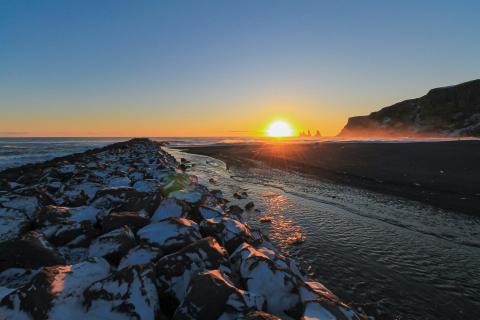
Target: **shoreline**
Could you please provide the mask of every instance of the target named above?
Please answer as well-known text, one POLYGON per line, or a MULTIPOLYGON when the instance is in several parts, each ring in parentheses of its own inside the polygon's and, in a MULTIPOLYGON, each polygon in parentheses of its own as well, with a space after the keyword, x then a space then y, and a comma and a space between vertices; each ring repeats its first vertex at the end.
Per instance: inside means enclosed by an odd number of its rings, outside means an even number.
POLYGON ((211 191, 185 172, 173 156, 161 148, 162 144, 148 139, 134 139, 38 163, 0 171, 0 318, 63 319, 66 311, 74 318, 106 318, 123 317, 143 319, 276 319, 320 318, 327 313, 340 320, 361 320, 368 319, 361 307, 347 305, 321 284, 299 270, 295 261, 281 253, 259 230, 251 229, 242 218, 243 209, 236 205, 230 205, 220 191, 211 191))
POLYGON ((480 202, 480 141, 466 141, 393 143, 389 144, 358 142, 327 142, 304 145, 276 143, 249 145, 196 146, 177 148, 187 152, 210 156, 225 161, 227 165, 252 166, 258 161, 275 168, 299 172, 332 182, 365 189, 418 201, 440 208, 461 213, 479 215, 480 202))

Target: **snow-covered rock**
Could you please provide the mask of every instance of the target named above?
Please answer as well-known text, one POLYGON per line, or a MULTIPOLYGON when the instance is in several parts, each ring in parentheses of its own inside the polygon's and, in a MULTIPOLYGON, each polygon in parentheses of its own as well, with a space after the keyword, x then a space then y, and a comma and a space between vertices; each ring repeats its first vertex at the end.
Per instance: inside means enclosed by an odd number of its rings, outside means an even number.
POLYGON ((197 224, 191 220, 183 218, 170 218, 157 222, 151 223, 138 231, 137 236, 143 241, 153 246, 156 246, 160 248, 165 252, 172 252, 182 248, 189 244, 202 238, 197 224))
POLYGON ((7 240, 11 240, 16 238, 24 232, 29 228, 31 223, 28 218, 26 214, 21 211, 13 209, 5 208, 0 208, 0 243, 7 240))
POLYGON ((152 222, 164 220, 168 218, 175 217, 186 217, 189 210, 186 203, 173 198, 166 198, 161 202, 159 206, 155 211, 151 219, 152 222))
POLYGON ((233 252, 238 246, 245 242, 251 243, 255 243, 255 238, 248 227, 244 224, 237 220, 226 216, 218 216, 208 219, 204 219, 200 224, 201 233, 205 236, 214 236, 229 252, 233 252))
POLYGON ((162 251, 159 248, 146 245, 139 245, 132 249, 123 257, 118 266, 119 270, 126 267, 136 265, 142 265, 153 261, 158 259, 162 255, 162 251))
POLYGON ((146 193, 153 192, 159 190, 159 185, 157 181, 153 179, 148 179, 150 180, 141 180, 134 183, 133 187, 136 191, 143 192, 148 192, 146 193))
POLYGON ((369 319, 365 315, 359 314, 345 304, 335 295, 320 283, 313 281, 306 281, 299 291, 304 305, 304 313, 302 319, 327 319, 350 320, 365 320, 369 319))
POLYGON ((127 177, 114 177, 108 182, 108 186, 111 187, 129 187, 131 183, 131 180, 127 177))
POLYGON ((12 194, 10 195, 5 195, 0 197, 0 206, 5 208, 12 209, 23 212, 30 219, 34 218, 39 209, 39 202, 36 196, 25 196, 12 194))
POLYGON ((119 228, 114 230, 99 237, 93 241, 88 250, 88 257, 104 257, 113 263, 116 264, 127 254, 129 250, 135 246, 136 244, 135 238, 131 230, 126 226, 119 228))
POLYGON ((194 192, 179 190, 181 191, 175 191, 169 194, 169 197, 172 198, 179 200, 182 200, 192 204, 198 203, 202 198, 202 194, 198 192, 194 192))
POLYGON ((155 284, 155 277, 154 270, 149 266, 131 266, 115 272, 107 278, 97 281, 85 290, 84 294, 85 300, 84 304, 88 312, 88 318, 106 319, 104 318, 154 320, 159 318, 161 312, 157 290, 155 284))
POLYGON ((94 282, 107 277, 110 271, 110 266, 103 258, 94 258, 75 265, 65 265, 46 267, 33 277, 29 283, 5 295, 0 302, 0 313, 4 319, 41 319, 62 320, 66 318, 73 320, 77 320, 86 319, 83 304, 83 291, 94 282))
POLYGON ((233 254, 231 258, 235 263, 236 269, 245 283, 247 290, 263 296, 266 301, 266 311, 267 311, 283 319, 292 319, 299 318, 303 311, 303 304, 299 292, 299 288, 303 287, 304 280, 287 268, 283 268, 272 261, 269 257, 250 246, 241 247, 233 254))
POLYGON ((49 205, 41 210, 38 214, 36 220, 38 225, 42 226, 46 226, 54 224, 72 224, 78 222, 88 221, 92 223, 95 223, 100 210, 94 207, 90 206, 83 206, 70 208, 61 206, 49 205))
POLYGON ((63 258, 50 244, 41 233, 34 231, 30 231, 19 238, 0 243, 0 272, 12 268, 36 269, 45 266, 50 266, 64 263, 65 262, 63 258))
POLYGON ((173 320, 188 319, 197 319, 201 320, 216 319, 231 319, 233 320, 241 318, 251 310, 260 310, 263 308, 265 301, 263 297, 256 294, 238 289, 234 285, 222 271, 218 270, 211 270, 195 275, 192 279, 186 293, 185 297, 173 316, 173 320))
POLYGON ((191 278, 197 273, 203 271, 219 269, 231 275, 227 252, 218 243, 214 238, 209 237, 198 241, 174 253, 165 256, 158 260, 156 267, 157 275, 157 284, 160 294, 161 301, 168 302, 162 309, 168 314, 172 314, 176 307, 183 299, 191 278))
POLYGON ((126 211, 130 211, 139 212, 144 211, 151 215, 159 205, 162 199, 161 193, 151 193, 139 192, 132 188, 128 187, 122 187, 120 188, 109 188, 98 191, 92 202, 92 205, 98 208, 102 208, 117 212, 126 211))
POLYGON ((112 212, 102 218, 101 222, 102 232, 106 233, 118 228, 120 228, 126 225, 134 232, 140 229, 149 224, 150 220, 148 217, 137 212, 112 212))

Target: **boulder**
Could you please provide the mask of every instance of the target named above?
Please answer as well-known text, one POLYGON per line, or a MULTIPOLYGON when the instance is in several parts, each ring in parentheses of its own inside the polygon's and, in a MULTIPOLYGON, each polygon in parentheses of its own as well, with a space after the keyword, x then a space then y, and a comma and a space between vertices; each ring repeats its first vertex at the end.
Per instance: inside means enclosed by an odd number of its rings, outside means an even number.
POLYGON ((244 212, 244 211, 240 206, 236 205, 232 205, 228 208, 227 213, 234 217, 239 218, 236 220, 241 220, 242 215, 244 212))
POLYGON ((0 196, 0 207, 11 209, 23 212, 29 219, 34 219, 41 206, 36 196, 26 196, 14 194, 9 194, 7 195, 0 196))
POLYGON ((151 223, 138 231, 137 236, 143 241, 153 246, 159 247, 165 252, 172 252, 182 248, 193 242, 201 239, 202 238, 197 224, 191 220, 183 218, 170 218, 157 222, 151 223))
POLYGON ((190 204, 196 204, 200 202, 202 198, 202 193, 195 191, 190 191, 178 190, 180 191, 176 191, 169 193, 168 197, 184 201, 190 204))
POLYGON ((131 180, 127 177, 112 177, 107 183, 109 187, 129 187, 131 183, 131 180))
POLYGON ((93 239, 97 236, 97 232, 93 224, 89 221, 84 221, 80 222, 74 222, 63 224, 55 224, 44 227, 38 230, 43 233, 52 244, 56 246, 81 247, 88 247, 93 239))
POLYGON ((135 232, 150 223, 150 219, 136 212, 112 212, 104 217, 101 221, 102 232, 106 233, 124 226, 128 226, 133 232, 135 232))
POLYGON ((0 272, 10 268, 15 268, 36 269, 45 266, 51 266, 65 263, 63 258, 49 243, 41 233, 34 231, 30 231, 19 238, 0 243, 0 272))
POLYGON ((79 223, 85 221, 91 222, 93 225, 97 220, 97 216, 100 212, 100 210, 94 207, 90 206, 83 206, 71 208, 53 205, 49 205, 42 208, 39 212, 36 219, 37 225, 42 226, 46 226, 54 224, 70 224, 79 223))
POLYGON ((67 186, 63 189, 63 193, 61 197, 61 203, 68 206, 76 206, 87 203, 88 201, 93 199, 98 191, 104 187, 100 184, 95 182, 84 181, 80 183, 73 183, 67 186))
POLYGON ((68 318, 81 319, 84 312, 82 305, 83 299, 83 291, 94 282, 107 277, 110 271, 110 266, 103 258, 96 258, 87 260, 81 263, 73 265, 65 265, 45 267, 40 272, 35 275, 29 283, 15 290, 11 291, 0 300, 0 314, 6 319, 27 319, 31 318, 40 320, 47 319, 57 320, 64 319, 68 314, 68 318))
POLYGON ((357 312, 347 305, 343 303, 340 299, 320 283, 313 281, 305 281, 304 286, 300 288, 300 293, 302 301, 304 304, 304 311, 302 319, 322 319, 327 318, 342 320, 369 320, 367 315, 357 312))
POLYGON ((11 240, 19 237, 22 233, 26 231, 31 227, 31 223, 27 216, 24 212, 18 210, 6 208, 0 208, 0 243, 4 241, 11 240))
POLYGON ((29 283, 37 273, 39 273, 42 269, 38 269, 32 270, 33 269, 15 268, 11 268, 0 272, 0 302, 3 297, 9 293, 6 288, 10 289, 10 292, 29 283))
POLYGON ((173 198, 166 198, 161 202, 159 206, 155 211, 152 217, 151 216, 151 221, 155 222, 167 219, 173 217, 185 218, 190 210, 189 206, 183 201, 178 200, 173 198))
POLYGON ((95 197, 92 202, 92 205, 98 208, 104 208, 114 212, 129 211, 139 212, 143 210, 150 215, 152 214, 159 205, 162 199, 161 193, 153 193, 139 192, 132 188, 128 187, 119 187, 117 188, 111 188, 103 189, 97 192, 95 197))
POLYGON ((304 279, 292 272, 289 268, 285 268, 277 264, 266 255, 260 252, 251 246, 246 245, 242 245, 231 255, 231 260, 235 269, 240 275, 246 290, 256 293, 264 297, 266 301, 266 311, 275 315, 283 319, 297 319, 301 317, 303 310, 303 304, 299 290, 304 287, 304 279))
POLYGON ((159 248, 146 245, 140 245, 131 249, 121 260, 118 266, 119 270, 126 267, 134 265, 140 265, 149 263, 158 259, 162 255, 162 251, 159 248))
POLYGON ((139 192, 145 192, 149 193, 154 192, 158 192, 160 189, 159 184, 156 180, 152 179, 149 179, 145 180, 141 180, 134 183, 133 186, 134 189, 139 192))
POLYGON ((251 310, 262 310, 265 301, 261 296, 238 289, 234 285, 222 271, 218 270, 211 270, 195 275, 190 282, 185 297, 173 316, 173 320, 194 319, 204 320, 215 319, 236 319, 241 318, 251 310))
POLYGON ((99 237, 93 241, 89 247, 88 252, 88 257, 104 257, 112 263, 114 264, 118 264, 122 257, 126 255, 131 248, 135 247, 136 243, 135 238, 131 230, 126 226, 119 228, 114 230, 99 237))
POLYGON ((98 319, 117 318, 121 318, 149 320, 154 320, 159 318, 160 312, 159 298, 155 284, 155 273, 151 266, 146 265, 144 266, 131 266, 115 272, 107 278, 98 281, 94 283, 84 291, 84 304, 88 312, 88 317, 98 319))
POLYGON ((204 206, 199 206, 197 210, 200 216, 201 216, 201 220, 215 218, 221 217, 226 215, 225 214, 220 208, 215 208, 204 206))
POLYGON ((220 216, 203 220, 200 224, 200 229, 203 236, 214 236, 227 250, 227 251, 232 253, 239 245, 245 242, 255 244, 255 239, 249 228, 238 220, 225 216, 220 216))
POLYGON ((157 285, 160 295, 162 309, 169 315, 173 314, 174 310, 183 299, 191 278, 197 273, 202 271, 219 269, 231 275, 227 252, 218 243, 214 238, 209 237, 198 241, 174 253, 165 256, 158 260, 156 268, 157 274, 157 285))

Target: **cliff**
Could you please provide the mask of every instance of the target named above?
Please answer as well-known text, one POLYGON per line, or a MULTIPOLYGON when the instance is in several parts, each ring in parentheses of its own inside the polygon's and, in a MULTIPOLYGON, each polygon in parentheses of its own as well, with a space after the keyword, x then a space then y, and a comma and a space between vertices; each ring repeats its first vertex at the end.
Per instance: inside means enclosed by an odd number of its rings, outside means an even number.
POLYGON ((339 135, 343 137, 367 137, 371 136, 375 137, 422 136, 451 136, 455 137, 468 136, 480 136, 480 79, 475 80, 452 86, 432 89, 424 96, 414 99, 406 100, 384 108, 367 116, 358 116, 349 118, 348 122, 339 135))

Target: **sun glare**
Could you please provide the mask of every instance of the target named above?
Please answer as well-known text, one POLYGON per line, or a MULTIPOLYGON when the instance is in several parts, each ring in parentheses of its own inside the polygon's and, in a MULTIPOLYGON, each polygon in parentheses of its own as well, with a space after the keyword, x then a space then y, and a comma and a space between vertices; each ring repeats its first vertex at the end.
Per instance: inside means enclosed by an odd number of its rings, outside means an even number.
POLYGON ((272 137, 291 137, 293 134, 293 130, 291 126, 287 122, 280 120, 279 120, 270 124, 266 131, 267 136, 272 137))

